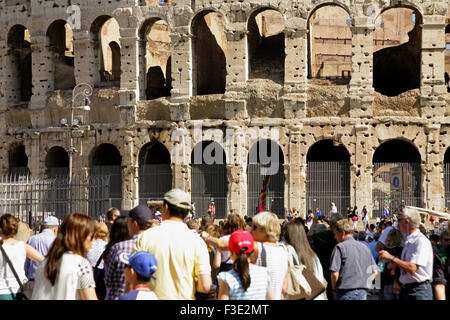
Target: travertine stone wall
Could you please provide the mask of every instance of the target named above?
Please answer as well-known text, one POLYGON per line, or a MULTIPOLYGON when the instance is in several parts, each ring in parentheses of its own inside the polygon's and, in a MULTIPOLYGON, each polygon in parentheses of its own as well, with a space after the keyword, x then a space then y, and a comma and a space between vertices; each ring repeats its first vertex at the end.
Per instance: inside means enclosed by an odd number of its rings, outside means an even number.
MULTIPOLYGON (((324 139, 330 139, 346 148, 350 156, 351 174, 351 205, 372 207, 373 153, 384 142, 397 138, 411 143, 421 154, 421 195, 423 207, 442 209, 446 206, 443 178, 444 155, 450 144, 449 96, 444 86, 445 54, 445 28, 449 17, 447 0, 376 1, 274 0, 212 1, 175 0, 169 5, 159 5, 157 1, 111 0, 77 0, 71 2, 80 8, 80 29, 73 28, 76 83, 96 84, 100 81, 101 57, 100 43, 92 25, 109 17, 115 18, 120 27, 121 67, 120 88, 110 88, 108 92, 96 89, 91 100, 91 113, 75 113, 83 116, 84 122, 72 132, 77 152, 73 159, 75 175, 87 180, 89 176, 90 158, 96 148, 103 143, 110 143, 116 146, 122 157, 122 206, 129 209, 139 202, 139 152, 146 143, 160 141, 172 156, 172 186, 191 192, 191 152, 198 141, 210 139, 210 132, 220 132, 224 138, 230 129, 235 133, 222 144, 227 157, 228 208, 245 215, 247 211, 247 154, 256 141, 270 137, 271 130, 277 129, 279 136, 277 142, 284 154, 284 174, 286 178, 284 200, 286 209, 296 207, 303 214, 307 209, 306 197, 307 153, 312 144, 324 139), (379 13, 398 5, 414 9, 421 15, 421 87, 398 97, 386 97, 375 93, 372 85, 375 19, 372 9, 379 13), (331 2, 350 13, 352 24, 352 76, 349 84, 315 83, 308 77, 308 20, 314 9, 331 2), (284 82, 280 85, 268 79, 249 81, 248 18, 265 8, 277 10, 284 18, 285 59, 284 82), (193 44, 193 20, 206 12, 217 12, 223 19, 223 30, 213 30, 225 34, 221 41, 226 60, 225 94, 195 96, 193 44), (170 32, 170 47, 172 87, 171 96, 145 101, 146 52, 140 34, 141 28, 149 19, 165 21, 170 32), (202 129, 200 140, 188 139, 200 122, 202 129)), ((70 116, 71 90, 54 91, 52 54, 46 34, 48 26, 58 19, 69 21, 66 1, 0 1, 0 160, 0 171, 7 171, 9 146, 18 143, 25 145, 31 174, 38 177, 45 174, 45 154, 53 145, 69 149, 69 129, 60 126, 60 118, 70 116), (25 26, 31 33, 33 94, 29 103, 20 105, 12 90, 16 87, 17 81, 7 42, 9 29, 18 24, 25 26)))

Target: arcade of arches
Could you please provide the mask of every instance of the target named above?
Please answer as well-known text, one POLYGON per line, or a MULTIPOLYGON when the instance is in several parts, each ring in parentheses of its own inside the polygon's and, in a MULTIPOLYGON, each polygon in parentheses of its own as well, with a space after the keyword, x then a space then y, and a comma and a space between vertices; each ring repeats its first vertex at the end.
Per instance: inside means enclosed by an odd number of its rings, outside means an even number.
POLYGON ((367 206, 375 216, 385 202, 395 205, 408 203, 443 210, 449 204, 450 93, 446 91, 445 71, 450 72, 450 14, 447 0, 413 0, 393 6, 391 2, 369 1, 313 1, 313 5, 300 1, 282 0, 276 8, 245 0, 223 2, 180 1, 162 4, 154 1, 141 1, 131 4, 120 1, 81 1, 81 29, 73 27, 61 13, 67 3, 56 1, 42 1, 38 13, 31 1, 0 1, 2 16, 0 32, 0 159, 0 169, 5 174, 51 177, 63 176, 68 172, 69 144, 73 139, 73 176, 87 180, 107 176, 109 180, 108 197, 116 205, 128 209, 151 198, 160 198, 169 187, 176 187, 191 192, 200 211, 213 198, 220 203, 220 216, 232 211, 251 215, 257 204, 267 166, 278 169, 270 177, 267 207, 281 216, 291 207, 303 213, 317 206, 327 212, 332 199, 341 209, 347 205, 367 206), (82 82, 95 88, 90 100, 90 111, 75 110, 75 115, 80 121, 76 127, 67 128, 61 120, 70 118, 72 89, 82 82), (391 193, 388 181, 390 170, 402 167, 404 182, 399 198, 391 193), (223 163, 193 162, 191 156, 197 149, 203 154, 211 149, 223 158, 223 163), (270 166, 261 155, 265 153, 278 157, 270 166))

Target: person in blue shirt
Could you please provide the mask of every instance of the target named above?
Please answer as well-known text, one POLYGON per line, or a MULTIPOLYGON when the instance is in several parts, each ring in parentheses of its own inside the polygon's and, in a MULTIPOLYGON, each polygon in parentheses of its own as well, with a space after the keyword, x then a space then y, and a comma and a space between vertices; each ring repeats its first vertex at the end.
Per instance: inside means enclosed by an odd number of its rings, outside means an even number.
POLYGON ((387 219, 389 218, 389 211, 385 205, 384 204, 382 214, 382 218, 386 220, 387 219))
MULTIPOLYGON (((40 233, 31 237, 30 238, 27 243, 28 244, 35 249, 44 256, 46 256, 48 252, 56 237, 57 232, 59 227, 59 219, 53 216, 49 216, 43 220, 40 233)), ((25 262, 25 274, 29 280, 33 280, 35 276, 36 269, 38 264, 31 259, 27 258, 25 262)))

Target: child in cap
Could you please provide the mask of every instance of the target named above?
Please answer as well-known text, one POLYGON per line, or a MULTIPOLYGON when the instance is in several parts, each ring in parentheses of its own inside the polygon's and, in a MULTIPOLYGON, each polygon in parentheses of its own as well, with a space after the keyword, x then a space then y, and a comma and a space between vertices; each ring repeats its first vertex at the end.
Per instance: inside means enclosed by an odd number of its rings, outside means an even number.
POLYGON ((119 297, 119 300, 158 300, 158 298, 154 292, 150 290, 147 284, 151 278, 156 279, 153 275, 157 268, 157 262, 155 257, 152 253, 144 251, 138 251, 130 255, 123 253, 119 256, 120 260, 126 265, 125 270, 125 279, 128 287, 134 289, 131 291, 126 293, 119 297))
POLYGON ((219 285, 219 290, 218 299, 223 300, 259 300, 272 299, 273 295, 270 288, 270 279, 269 270, 264 267, 257 266, 251 263, 254 253, 255 255, 253 237, 248 231, 240 230, 236 230, 230 235, 229 242, 230 256, 233 261, 233 269, 229 271, 219 273, 218 277, 219 285))

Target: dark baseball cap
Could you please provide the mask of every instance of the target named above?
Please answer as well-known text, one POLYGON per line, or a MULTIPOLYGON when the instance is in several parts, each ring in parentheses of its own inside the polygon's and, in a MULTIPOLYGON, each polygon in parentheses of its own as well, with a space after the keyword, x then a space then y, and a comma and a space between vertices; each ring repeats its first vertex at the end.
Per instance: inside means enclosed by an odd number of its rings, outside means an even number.
POLYGON ((148 220, 152 220, 156 219, 154 214, 147 205, 139 205, 129 211, 129 217, 136 221, 139 225, 144 226, 148 225, 147 226, 151 225, 151 221, 148 220))

